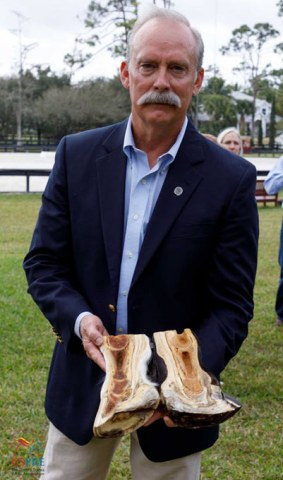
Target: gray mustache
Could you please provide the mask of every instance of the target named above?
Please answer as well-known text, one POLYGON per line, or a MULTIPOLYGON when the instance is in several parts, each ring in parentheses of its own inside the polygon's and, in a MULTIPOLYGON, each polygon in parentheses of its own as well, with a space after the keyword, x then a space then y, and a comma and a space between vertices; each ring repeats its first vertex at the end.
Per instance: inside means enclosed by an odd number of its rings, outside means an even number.
POLYGON ((181 107, 181 101, 179 97, 179 96, 172 92, 147 92, 141 96, 137 102, 138 105, 151 104, 163 104, 175 106, 179 108, 181 107))

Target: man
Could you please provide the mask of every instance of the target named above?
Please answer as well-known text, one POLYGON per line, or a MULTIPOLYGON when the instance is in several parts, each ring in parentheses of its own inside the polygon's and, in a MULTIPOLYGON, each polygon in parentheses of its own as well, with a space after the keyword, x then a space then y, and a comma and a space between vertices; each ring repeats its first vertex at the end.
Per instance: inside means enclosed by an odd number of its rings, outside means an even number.
MULTIPOLYGON (((279 283, 276 296, 275 309, 277 315, 276 324, 278 326, 283 326, 283 222, 281 226, 279 245, 279 254, 278 258, 280 269, 280 274, 279 283)), ((283 156, 278 159, 276 163, 267 176, 264 183, 265 190, 270 194, 275 194, 283 189, 283 156)), ((282 205, 283 208, 283 202, 282 205)))
MULTIPOLYGON (((105 363, 99 348, 103 335, 125 333, 152 335, 156 331, 192 329, 198 337, 202 354, 202 367, 217 376, 236 353, 247 334, 247 325, 253 314, 253 290, 256 267, 258 227, 255 187, 256 172, 252 164, 211 143, 196 131, 186 114, 193 95, 197 95, 203 80, 202 58, 203 44, 200 35, 191 27, 186 18, 176 12, 156 8, 139 20, 132 32, 127 60, 121 63, 121 81, 130 94, 132 109, 130 119, 116 125, 69 136, 61 141, 57 151, 55 164, 43 196, 43 202, 30 250, 24 261, 30 292, 58 336, 47 385, 46 410, 50 425, 45 455, 45 480, 66 479, 105 479, 118 439, 93 439, 92 427, 100 399, 100 388, 103 382, 105 363)), ((214 444, 218 436, 218 428, 192 430, 175 428, 168 418, 155 413, 150 424, 131 435, 131 456, 132 476, 134 480, 198 479, 200 470, 200 452, 214 444)))

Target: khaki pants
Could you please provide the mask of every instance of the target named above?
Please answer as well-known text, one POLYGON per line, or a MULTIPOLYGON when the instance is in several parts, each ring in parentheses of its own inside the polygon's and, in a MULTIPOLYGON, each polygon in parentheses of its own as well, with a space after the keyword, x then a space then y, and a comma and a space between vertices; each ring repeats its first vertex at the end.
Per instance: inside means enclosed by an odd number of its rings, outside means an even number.
MULTIPOLYGON (((40 480, 106 480, 111 461, 117 447, 121 439, 103 439, 93 438, 87 445, 79 446, 60 432, 53 424, 50 424, 47 443, 44 455, 43 470, 40 480)), ((131 436, 131 443, 130 460, 133 480, 199 480, 200 476, 200 471, 201 453, 197 453, 189 456, 165 462, 158 463, 152 462, 145 457, 139 445, 137 434, 133 433, 131 436)))

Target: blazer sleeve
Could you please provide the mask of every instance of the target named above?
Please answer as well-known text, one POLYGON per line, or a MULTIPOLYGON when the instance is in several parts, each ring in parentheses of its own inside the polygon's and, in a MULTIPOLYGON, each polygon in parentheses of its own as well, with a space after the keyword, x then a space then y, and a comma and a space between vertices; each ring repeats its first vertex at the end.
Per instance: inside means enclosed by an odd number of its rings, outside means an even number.
POLYGON ((238 351, 248 332, 248 323, 253 316, 253 293, 257 264, 257 250, 259 229, 258 224, 258 212, 255 197, 256 171, 252 165, 246 168, 231 198, 230 202, 222 219, 216 242, 215 252, 208 268, 207 291, 207 304, 204 309, 205 314, 202 322, 194 327, 200 346, 202 363, 207 370, 217 375, 223 370, 229 361, 238 351))
POLYGON ((23 265, 26 273, 28 284, 28 291, 43 313, 51 323, 55 331, 63 341, 65 349, 74 334, 74 326, 77 316, 84 311, 91 311, 90 307, 81 294, 77 285, 72 267, 74 264, 72 255, 72 237, 69 208, 67 178, 65 160, 65 138, 60 143, 56 152, 55 163, 42 198, 42 204, 28 254, 25 257, 23 265))

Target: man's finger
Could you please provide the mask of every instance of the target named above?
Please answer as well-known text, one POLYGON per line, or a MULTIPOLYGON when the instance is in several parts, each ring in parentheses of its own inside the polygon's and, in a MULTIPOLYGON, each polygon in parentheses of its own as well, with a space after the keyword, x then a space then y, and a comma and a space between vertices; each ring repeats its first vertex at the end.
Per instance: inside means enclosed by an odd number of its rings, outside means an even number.
POLYGON ((157 411, 155 411, 148 421, 144 424, 145 427, 150 425, 161 418, 162 418, 163 414, 161 412, 157 411))
POLYGON ((99 347, 102 345, 103 341, 103 337, 101 336, 97 336, 94 341, 95 345, 99 347))
POLYGON ((101 369, 105 371, 106 367, 104 358, 99 349, 90 341, 83 341, 83 345, 86 353, 89 358, 98 365, 101 369))
POLYGON ((177 425, 169 418, 171 417, 165 416, 163 418, 164 422, 166 425, 166 426, 170 428, 177 427, 177 425))

